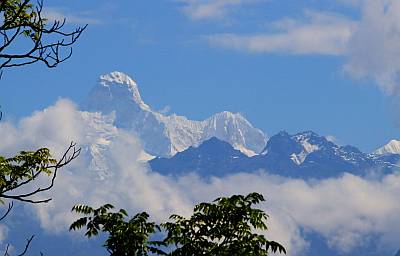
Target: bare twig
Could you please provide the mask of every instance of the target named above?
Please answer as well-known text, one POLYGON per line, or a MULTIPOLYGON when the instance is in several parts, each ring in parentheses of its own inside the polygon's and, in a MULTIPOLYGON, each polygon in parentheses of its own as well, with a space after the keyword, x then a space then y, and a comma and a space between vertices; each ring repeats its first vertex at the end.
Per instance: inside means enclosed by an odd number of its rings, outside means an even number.
POLYGON ((6 211, 3 215, 4 216, 0 217, 0 221, 2 221, 10 212, 13 207, 13 202, 10 202, 8 205, 8 209, 6 211))
POLYGON ((29 3, 33 0, 25 0, 19 3, 15 3, 10 5, 9 0, 3 0, 0 4, 0 15, 5 17, 2 24, 0 24, 0 37, 3 36, 3 43, 0 47, 0 71, 5 68, 29 65, 40 61, 50 68, 56 67, 60 63, 65 61, 71 57, 72 53, 71 47, 79 38, 88 25, 78 27, 71 32, 64 32, 63 29, 66 23, 65 19, 59 21, 55 21, 48 27, 46 23, 47 20, 42 16, 43 6, 43 1, 39 0, 35 5, 29 3), (29 37, 32 45, 24 50, 17 51, 18 47, 14 47, 21 41, 29 37), (64 48, 68 48, 65 52, 64 48))

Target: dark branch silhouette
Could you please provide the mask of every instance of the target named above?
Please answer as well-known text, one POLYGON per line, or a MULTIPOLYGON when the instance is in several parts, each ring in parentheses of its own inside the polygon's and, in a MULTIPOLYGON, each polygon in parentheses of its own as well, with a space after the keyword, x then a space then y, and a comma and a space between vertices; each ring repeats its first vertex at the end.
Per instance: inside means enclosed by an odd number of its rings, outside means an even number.
POLYGON ((14 205, 13 206, 13 202, 10 202, 8 205, 8 209, 6 211, 3 215, 4 216, 0 217, 0 221, 1 221, 9 214, 12 209, 14 205))
MULTIPOLYGON (((28 238, 23 251, 16 256, 22 256, 26 254, 33 239, 34 239, 34 235, 32 235, 29 239, 28 238)), ((3 255, 4 256, 10 256, 9 251, 10 244, 7 244, 5 251, 3 255)))
POLYGON ((2 19, 0 23, 0 37, 2 37, 3 41, 0 47, 0 72, 5 68, 22 66, 40 62, 44 63, 47 67, 52 68, 70 58, 72 54, 72 49, 70 46, 76 42, 88 25, 78 27, 69 33, 62 30, 66 23, 65 19, 61 21, 55 21, 50 25, 47 24, 47 19, 42 16, 43 6, 42 0, 33 5, 30 0, 3 0, 0 4, 0 14, 2 19))

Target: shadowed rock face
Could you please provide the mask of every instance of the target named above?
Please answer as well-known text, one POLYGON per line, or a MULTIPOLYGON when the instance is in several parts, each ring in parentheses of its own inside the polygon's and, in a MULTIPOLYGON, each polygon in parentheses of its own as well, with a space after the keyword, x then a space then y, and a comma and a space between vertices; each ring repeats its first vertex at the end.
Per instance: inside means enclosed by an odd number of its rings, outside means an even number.
POLYGON ((135 81, 126 75, 120 72, 113 72, 109 74, 101 76, 98 84, 92 90, 86 100, 82 105, 83 110, 108 114, 113 113, 115 116, 114 124, 119 128, 123 128, 133 132, 138 135, 141 140, 146 151, 151 155, 169 157, 192 146, 197 146, 211 137, 215 137, 228 142, 236 148, 248 154, 258 153, 265 147, 267 139, 266 135, 260 130, 255 128, 239 113, 224 112, 218 113, 205 120, 201 121, 190 120, 183 116, 174 115, 165 115, 160 112, 154 110, 142 100, 138 87, 135 81))
POLYGON ((248 157, 239 151, 234 149, 230 144, 214 137, 204 142, 198 147, 190 147, 186 150, 178 153, 172 158, 157 158, 150 161, 151 168, 163 174, 175 174, 177 175, 190 172, 196 172, 204 176, 223 176, 230 173, 232 171, 240 171, 240 165, 242 161, 246 161, 248 157))
POLYGON ((346 172, 362 176, 369 174, 373 170, 375 175, 380 175, 398 170, 396 163, 400 161, 400 155, 381 155, 367 154, 352 146, 339 146, 329 141, 324 137, 309 131, 291 135, 286 132, 281 132, 270 138, 262 154, 251 157, 246 156, 227 143, 215 138, 210 139, 197 147, 192 147, 170 158, 157 158, 149 161, 150 165, 153 170, 166 174, 172 174, 179 175, 188 172, 196 172, 202 176, 221 176, 232 173, 257 171, 261 169, 266 170, 271 173, 289 177, 304 178, 319 178, 336 177, 346 172))

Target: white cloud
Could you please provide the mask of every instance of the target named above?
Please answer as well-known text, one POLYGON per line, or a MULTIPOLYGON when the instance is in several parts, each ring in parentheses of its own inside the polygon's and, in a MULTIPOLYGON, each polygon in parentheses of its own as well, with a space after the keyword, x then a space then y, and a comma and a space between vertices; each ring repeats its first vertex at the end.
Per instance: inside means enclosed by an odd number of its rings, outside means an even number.
POLYGON ((251 4, 256 3, 261 1, 259 0, 180 0, 178 1, 184 3, 184 7, 182 9, 185 14, 191 18, 196 20, 209 19, 219 19, 226 18, 234 9, 246 4, 251 4))
MULTIPOLYGON (((264 173, 259 174, 238 174, 222 179, 216 179, 208 184, 189 184, 185 191, 196 194, 207 194, 210 199, 221 194, 240 193, 247 193, 251 191, 258 191, 267 196, 267 203, 264 207, 271 216, 271 224, 276 225, 275 221, 280 222, 277 226, 281 225, 287 227, 294 225, 294 229, 274 230, 280 239, 291 245, 297 244, 296 249, 304 248, 305 244, 298 235, 299 228, 315 231, 327 238, 331 246, 343 252, 347 252, 354 248, 362 245, 368 235, 374 234, 383 235, 381 243, 387 243, 387 235, 399 228, 400 222, 395 219, 400 210, 400 204, 396 196, 400 191, 400 175, 386 176, 382 181, 370 181, 349 174, 337 179, 330 179, 319 182, 309 183, 302 180, 284 179, 273 177, 264 173), (286 230, 289 234, 282 235, 286 230), (189 189, 194 187, 201 189, 189 189), (244 184, 252 184, 247 186, 244 184)), ((393 242, 390 249, 396 248, 397 244, 393 242)), ((399 235, 400 231, 394 231, 399 235)))
POLYGON ((355 26, 354 22, 341 16, 325 13, 307 12, 307 21, 303 21, 290 19, 284 19, 274 22, 271 26, 278 31, 268 32, 250 35, 236 34, 218 34, 205 37, 212 45, 246 51, 252 52, 271 53, 276 52, 294 54, 313 54, 336 55, 341 55, 346 52, 348 41, 355 26))
POLYGON ((350 39, 348 46, 348 60, 345 66, 345 71, 352 76, 356 78, 370 78, 376 81, 382 90, 390 94, 398 94, 400 90, 399 86, 400 76, 400 2, 395 0, 364 0, 362 8, 362 18, 350 39))
POLYGON ((56 8, 49 8, 51 7, 44 9, 43 14, 43 16, 51 22, 57 21, 61 21, 66 20, 66 23, 73 24, 82 25, 89 24, 93 25, 102 23, 101 22, 101 21, 95 18, 89 17, 88 15, 82 14, 75 14, 68 12, 68 11, 56 8))
POLYGON ((386 93, 390 95, 400 95, 400 2, 396 0, 338 0, 338 2, 352 6, 361 12, 359 20, 350 19, 337 14, 306 11, 303 19, 292 19, 286 18, 276 21, 270 26, 276 30, 249 34, 229 33, 204 36, 211 45, 243 51, 257 53, 315 54, 341 56, 345 57, 344 71, 352 77, 358 79, 372 79, 386 93))
MULTIPOLYGON (((149 173, 146 165, 135 161, 142 153, 140 144, 136 137, 119 130, 111 125, 112 117, 104 117, 98 113, 78 112, 73 103, 67 100, 60 100, 54 105, 42 111, 35 112, 29 117, 23 119, 16 125, 5 122, 0 123, 0 132, 7 135, 0 146, 0 155, 12 155, 21 150, 32 150, 42 147, 49 147, 56 156, 60 157, 71 141, 79 142, 82 149, 81 156, 59 172, 55 187, 48 196, 55 198, 51 203, 37 206, 38 216, 43 226, 59 231, 65 229, 72 219, 70 208, 78 202, 96 204, 111 202, 119 206, 137 210, 144 209, 151 211, 156 218, 160 219, 165 217, 165 213, 174 210, 185 212, 185 206, 190 205, 189 201, 185 203, 167 177, 163 177, 155 173, 149 173)), ((46 177, 39 183, 48 181, 46 177)))
POLYGON ((249 174, 241 173, 222 178, 203 179, 193 174, 176 178, 160 175, 150 171, 146 165, 135 160, 141 153, 140 143, 134 136, 112 126, 112 116, 106 118, 97 113, 78 112, 72 103, 66 100, 61 100, 53 106, 22 120, 16 125, 4 122, 0 123, 0 133, 7 134, 0 145, 0 153, 9 155, 17 150, 40 147, 46 145, 55 150, 56 155, 61 154, 70 140, 78 141, 82 147, 82 155, 69 166, 60 171, 55 186, 49 195, 54 198, 50 204, 28 207, 35 213, 46 230, 63 232, 75 218, 69 210, 75 203, 88 203, 96 206, 108 202, 128 210, 133 214, 138 211, 147 210, 156 220, 163 220, 172 213, 189 214, 193 204, 202 201, 209 201, 220 196, 257 191, 265 195, 267 202, 259 206, 270 214, 268 237, 283 242, 292 255, 304 255, 309 244, 303 236, 303 232, 316 232, 326 238, 330 246, 343 253, 350 252, 355 248, 365 245, 372 234, 379 238, 375 241, 377 248, 392 250, 399 249, 398 238, 400 234, 400 203, 398 199, 400 192, 400 174, 389 175, 379 180, 370 180, 348 174, 339 178, 308 182, 297 179, 291 179, 273 176, 263 172, 249 174), (104 163, 106 173, 105 179, 98 178, 105 173, 96 173, 104 163), (93 163, 93 156, 101 160, 93 163), (99 156, 104 156, 103 163, 99 156))

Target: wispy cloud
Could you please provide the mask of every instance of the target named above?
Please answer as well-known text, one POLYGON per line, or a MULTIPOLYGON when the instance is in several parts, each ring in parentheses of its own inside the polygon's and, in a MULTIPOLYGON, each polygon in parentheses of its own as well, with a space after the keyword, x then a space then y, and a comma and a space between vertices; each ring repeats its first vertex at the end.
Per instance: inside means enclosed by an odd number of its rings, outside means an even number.
POLYGON ((216 46, 251 52, 268 53, 272 53, 276 52, 294 54, 313 54, 336 55, 341 55, 345 53, 347 49, 347 45, 355 26, 355 22, 342 16, 327 13, 307 12, 307 20, 282 19, 274 22, 269 26, 276 30, 262 33, 249 35, 237 34, 220 34, 205 36, 209 43, 216 46))
POLYGON ((365 0, 362 6, 362 17, 356 29, 349 40, 347 56, 348 60, 344 68, 347 73, 356 78, 370 78, 376 81, 382 90, 392 95, 399 95, 400 91, 400 2, 395 0, 365 0))
POLYGON ((101 22, 100 20, 92 17, 86 13, 73 13, 66 10, 61 9, 57 8, 46 8, 43 12, 43 16, 52 22, 55 21, 61 21, 66 20, 66 23, 73 24, 81 25, 88 24, 94 25, 95 24, 100 24, 101 22))
POLYGON ((338 0, 339 3, 353 6, 356 10, 360 10, 360 18, 356 20, 337 14, 307 11, 302 19, 294 19, 286 18, 273 22, 266 31, 250 34, 237 33, 215 34, 205 36, 207 41, 214 46, 254 53, 277 53, 301 55, 311 54, 341 56, 345 57, 344 72, 356 79, 370 79, 376 82, 382 91, 390 95, 400 96, 400 2, 395 0, 338 0))
POLYGON ((185 5, 182 8, 183 12, 189 17, 195 20, 212 19, 221 19, 225 18, 235 10, 235 9, 248 4, 254 4, 263 0, 177 0, 185 5))

